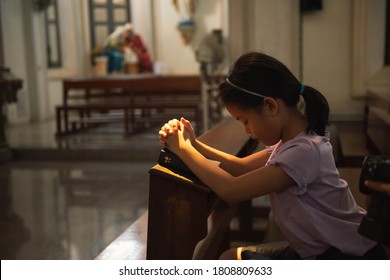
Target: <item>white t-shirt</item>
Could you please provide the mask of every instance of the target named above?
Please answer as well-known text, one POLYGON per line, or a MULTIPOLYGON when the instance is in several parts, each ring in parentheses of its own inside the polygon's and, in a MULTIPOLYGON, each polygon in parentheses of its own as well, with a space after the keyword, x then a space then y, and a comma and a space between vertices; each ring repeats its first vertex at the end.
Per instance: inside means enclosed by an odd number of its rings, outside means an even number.
POLYGON ((270 194, 271 205, 275 221, 289 242, 291 247, 304 259, 311 259, 323 253, 332 246, 347 254, 361 256, 377 244, 357 233, 359 225, 366 211, 357 205, 345 180, 340 179, 338 171, 335 164, 331 145, 329 141, 329 132, 325 137, 303 132, 295 138, 285 143, 280 142, 273 146, 267 148, 271 155, 267 163, 271 165, 278 165, 297 183, 282 191, 270 194))

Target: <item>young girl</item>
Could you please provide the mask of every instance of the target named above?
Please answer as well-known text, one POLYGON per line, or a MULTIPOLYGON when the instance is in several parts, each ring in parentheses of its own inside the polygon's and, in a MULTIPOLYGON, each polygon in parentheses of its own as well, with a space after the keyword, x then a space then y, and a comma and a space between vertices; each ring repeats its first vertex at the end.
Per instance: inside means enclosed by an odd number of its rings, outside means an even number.
POLYGON ((220 258, 233 259, 251 258, 256 259, 319 259, 386 258, 382 247, 360 235, 357 230, 365 211, 357 206, 346 182, 340 178, 334 160, 328 134, 325 130, 329 112, 328 103, 322 94, 312 87, 301 84, 282 62, 261 53, 248 53, 239 58, 225 81, 220 86, 220 98, 231 115, 243 124, 245 130, 252 138, 262 142, 267 148, 244 158, 238 158, 208 146, 196 139, 193 128, 187 120, 171 120, 162 127, 159 133, 161 144, 167 147, 184 161, 192 171, 222 199, 230 203, 234 203, 269 194, 274 219, 287 240, 287 244, 266 244, 255 247, 232 249, 224 253, 220 258), (218 167, 208 159, 221 162, 218 167))

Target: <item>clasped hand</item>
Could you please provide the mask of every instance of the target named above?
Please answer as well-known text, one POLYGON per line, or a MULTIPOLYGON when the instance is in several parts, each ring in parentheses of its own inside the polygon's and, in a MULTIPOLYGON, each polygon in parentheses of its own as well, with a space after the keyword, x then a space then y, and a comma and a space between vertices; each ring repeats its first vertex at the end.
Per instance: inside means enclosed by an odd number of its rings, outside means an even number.
POLYGON ((195 134, 191 123, 187 120, 181 117, 180 121, 176 119, 173 119, 164 124, 161 128, 159 132, 159 141, 162 146, 165 146, 171 150, 174 154, 179 154, 181 150, 186 148, 190 146, 195 140, 195 134))

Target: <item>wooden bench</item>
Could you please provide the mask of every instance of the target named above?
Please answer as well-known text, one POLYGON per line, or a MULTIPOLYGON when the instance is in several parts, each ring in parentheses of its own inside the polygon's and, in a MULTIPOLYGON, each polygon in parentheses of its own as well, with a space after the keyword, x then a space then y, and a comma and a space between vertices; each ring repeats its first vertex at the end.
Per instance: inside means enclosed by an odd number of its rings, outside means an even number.
POLYGON ((56 122, 57 128, 56 135, 60 136, 76 132, 91 127, 100 122, 107 122, 111 120, 123 121, 124 133, 128 134, 134 131, 135 122, 142 123, 150 122, 159 123, 168 118, 166 114, 174 110, 191 116, 188 118, 200 125, 201 121, 200 107, 201 103, 201 86, 200 77, 196 75, 189 75, 185 76, 175 75, 163 76, 148 74, 140 75, 120 75, 116 76, 64 79, 63 84, 63 103, 56 107, 56 122), (120 113, 122 117, 113 119, 110 114, 114 111, 120 113))
MULTIPOLYGON (((206 186, 197 180, 191 180, 157 164, 150 171, 149 200, 149 211, 143 215, 120 236, 95 258, 98 259, 216 259, 225 250, 229 248, 231 235, 230 224, 233 217, 239 213, 239 209, 245 209, 245 215, 247 219, 251 219, 251 201, 238 205, 229 205, 221 200, 206 186)), ((230 118, 225 120, 200 137, 201 141, 218 149, 240 156, 244 156, 253 152, 257 144, 245 134, 241 124, 230 118)), ((242 230, 246 232, 250 240, 253 235, 253 228, 244 222, 242 230)), ((269 208, 265 206, 261 211, 264 218, 268 218, 269 208)), ((259 240, 262 236, 262 232, 256 232, 259 240)), ((244 232, 240 232, 240 237, 244 238, 244 232)))
POLYGON ((388 156, 390 156, 390 88, 379 91, 369 91, 367 95, 367 100, 365 110, 365 129, 367 137, 368 148, 370 153, 374 154, 379 153, 388 156))
POLYGON ((122 112, 117 118, 112 118, 111 120, 115 121, 122 120, 123 122, 123 130, 125 135, 129 135, 137 129, 147 122, 150 123, 161 123, 161 118, 168 119, 170 115, 162 114, 163 110, 179 109, 181 114, 185 114, 187 118, 199 123, 201 118, 199 104, 195 102, 179 103, 162 100, 158 102, 142 102, 133 101, 129 102, 125 100, 112 100, 103 103, 99 102, 84 102, 76 104, 71 104, 59 106, 56 107, 57 131, 57 135, 63 135, 76 132, 89 127, 95 123, 110 122, 110 118, 115 116, 112 114, 108 114, 109 111, 117 110, 122 112), (72 111, 78 113, 78 120, 73 122, 69 122, 69 115, 72 111), (149 111, 153 109, 158 110, 159 117, 155 118, 149 111), (140 109, 140 114, 136 116, 136 110, 140 109), (93 112, 98 113, 98 116, 92 117, 93 112), (141 125, 136 125, 141 121, 141 125), (102 113, 105 115, 102 117, 102 113))

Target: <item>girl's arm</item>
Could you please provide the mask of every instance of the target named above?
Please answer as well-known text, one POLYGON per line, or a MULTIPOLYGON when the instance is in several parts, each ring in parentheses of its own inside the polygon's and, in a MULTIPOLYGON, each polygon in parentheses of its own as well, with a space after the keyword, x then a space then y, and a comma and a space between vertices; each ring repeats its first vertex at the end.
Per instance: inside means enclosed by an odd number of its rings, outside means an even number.
POLYGON ((265 165, 268 159, 269 155, 267 151, 265 150, 260 151, 246 157, 240 158, 230 154, 221 151, 211 147, 200 141, 196 139, 194 131, 190 122, 183 118, 179 121, 175 119, 170 121, 166 124, 162 128, 160 132, 160 143, 165 146, 166 142, 167 136, 177 133, 178 127, 181 125, 183 125, 187 131, 193 147, 206 158, 220 162, 220 167, 226 171, 234 176, 238 176, 259 168, 265 165))
POLYGON ((190 138, 183 129, 178 129, 177 133, 169 136, 166 140, 166 145, 184 161, 189 168, 193 171, 195 175, 207 185, 222 199, 230 203, 235 203, 274 192, 280 191, 294 184, 293 179, 286 174, 280 167, 268 165, 254 170, 240 176, 234 176, 216 165, 209 160, 196 149, 191 144, 190 138))
POLYGON ((381 192, 386 193, 390 196, 390 184, 388 183, 381 182, 377 181, 369 180, 367 180, 364 182, 365 186, 366 186, 374 190, 381 192))
POLYGON ((226 171, 234 176, 239 176, 246 173, 264 166, 267 161, 269 157, 269 153, 265 149, 248 156, 241 158, 235 156, 221 151, 213 148, 205 144, 198 140, 195 140, 192 144, 195 149, 206 158, 220 162, 220 167, 226 171))

